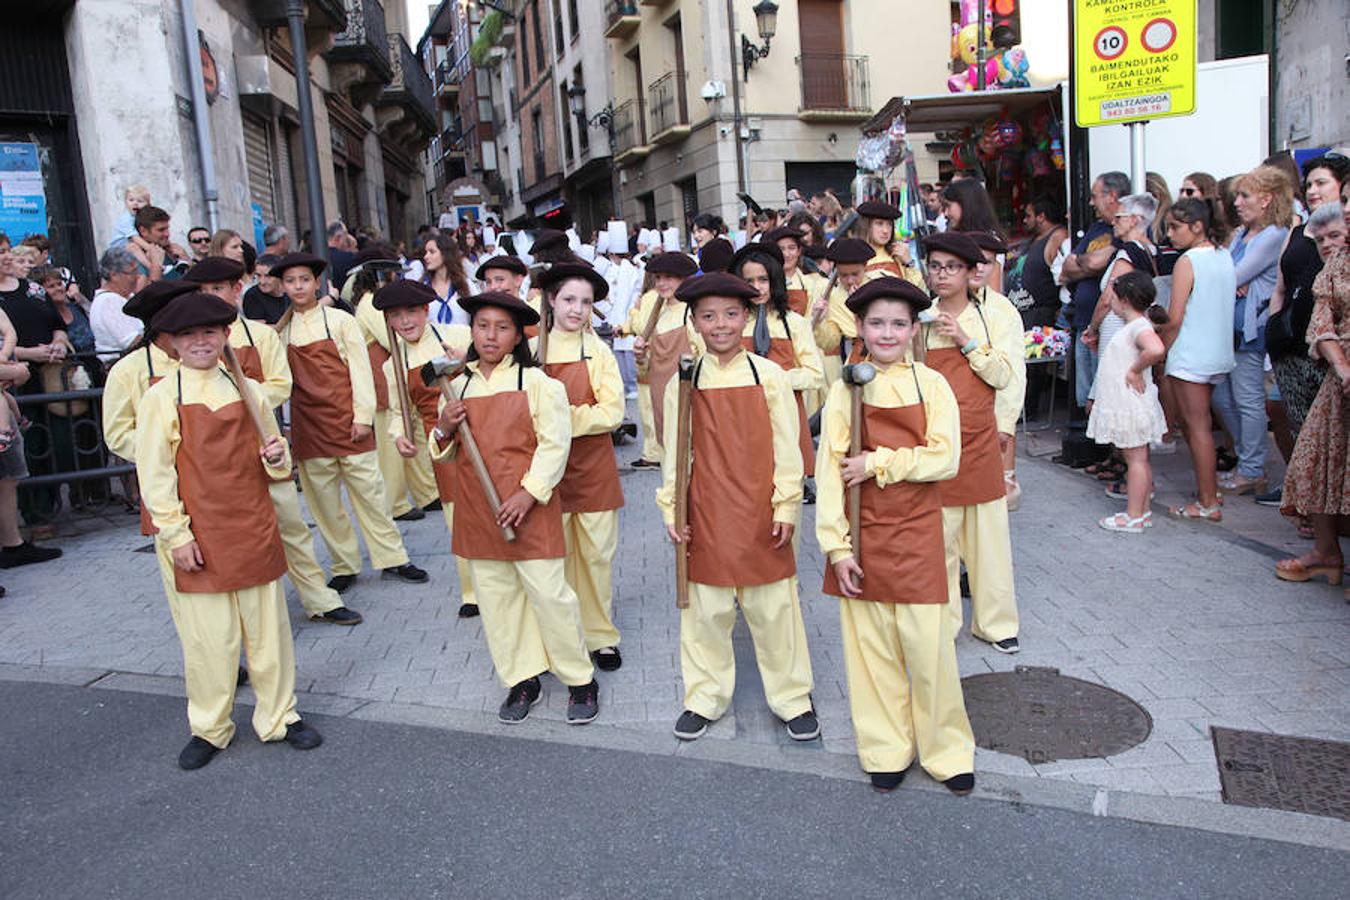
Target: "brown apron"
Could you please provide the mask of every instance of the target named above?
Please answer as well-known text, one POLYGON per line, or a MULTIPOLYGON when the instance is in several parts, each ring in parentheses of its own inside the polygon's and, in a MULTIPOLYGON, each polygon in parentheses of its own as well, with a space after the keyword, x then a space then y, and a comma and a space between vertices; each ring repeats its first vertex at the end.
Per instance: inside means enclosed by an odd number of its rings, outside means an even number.
POLYGON ((697 390, 699 367, 695 369, 691 414, 692 432, 692 468, 689 491, 689 519, 692 537, 689 547, 689 578, 696 583, 727 587, 746 587, 770 584, 795 575, 796 565, 790 540, 781 549, 772 549, 773 503, 772 427, 762 385, 752 359, 745 357, 756 382, 750 386, 697 390))
MULTIPOLYGON (((557 489, 563 513, 581 513, 617 510, 624 505, 611 436, 607 433, 573 437, 564 475, 557 489)), ((545 373, 563 384, 567 392, 569 405, 574 407, 592 405, 596 400, 590 377, 583 337, 580 361, 545 364, 545 373)))
MULTIPOLYGON (((454 457, 455 484, 464 486, 457 494, 453 520, 452 551, 456 556, 466 559, 517 561, 537 559, 562 559, 565 554, 560 502, 556 490, 547 504, 537 504, 515 529, 516 541, 506 542, 466 453, 461 449, 454 457)), ((520 489, 522 479, 529 468, 537 443, 527 395, 523 387, 523 368, 518 368, 518 389, 475 398, 464 398, 469 378, 481 376, 469 370, 461 396, 466 408, 468 422, 500 498, 504 501, 520 489)))
POLYGON ((664 441, 664 392, 671 379, 677 374, 680 356, 692 352, 687 330, 689 310, 686 305, 681 324, 676 328, 653 335, 647 349, 649 364, 646 378, 650 388, 656 439, 659 445, 664 441))
MULTIPOLYGON (((942 502, 938 481, 926 483, 902 481, 879 488, 874 478, 861 485, 861 547, 855 551, 864 570, 860 599, 885 603, 936 604, 948 601, 943 535, 942 502)), ((865 453, 881 448, 911 448, 925 445, 926 418, 921 394, 917 404, 894 408, 863 406, 862 439, 865 453)), ((823 590, 828 595, 844 597, 832 565, 826 565, 823 590)))
POLYGON ((960 417, 961 439, 960 467, 956 478, 940 483, 943 507, 957 507, 990 502, 1006 495, 1002 456, 1000 451, 994 410, 995 390, 977 376, 958 347, 926 350, 926 364, 944 376, 957 398, 960 417))
POLYGON ((245 376, 254 381, 261 384, 265 379, 261 358, 246 321, 241 318, 240 322, 249 345, 232 348, 245 376))
MULTIPOLYGON (((142 498, 140 505, 140 531, 143 536, 152 536, 158 533, 158 528, 154 525, 147 506, 142 498)), ((147 389, 162 380, 162 376, 156 375, 154 371, 153 360, 148 342, 145 346, 148 374, 147 389)))
POLYGON ((203 569, 191 574, 175 567, 175 587, 181 593, 223 593, 267 584, 286 573, 287 564, 273 506, 268 490, 268 477, 258 456, 259 441, 242 399, 213 411, 204 404, 183 404, 180 372, 178 413, 181 442, 176 455, 178 491, 204 562, 203 569))
POLYGON ((807 290, 798 288, 789 288, 787 292, 788 306, 792 311, 809 319, 810 296, 807 290))
MULTIPOLYGON (((804 399, 801 392, 793 391, 799 415, 799 445, 802 455, 805 477, 813 477, 815 473, 815 449, 810 432, 809 421, 805 411, 804 399)), ((769 352, 766 358, 775 363, 785 370, 797 368, 795 351, 790 338, 771 338, 769 352)), ((753 337, 743 336, 742 345, 749 352, 754 353, 753 337)))
MULTIPOLYGON (((431 433, 439 418, 439 404, 441 393, 439 388, 426 385, 422 377, 421 366, 408 369, 407 380, 410 399, 430 444, 432 440, 431 433)), ((443 502, 454 502, 454 465, 450 462, 432 461, 433 474, 438 488, 438 495, 443 502)), ((432 325, 428 323, 439 344, 441 336, 432 325)), ((407 350, 405 346, 403 357, 407 359, 407 350)), ((407 435, 410 441, 414 440, 413 435, 407 435)))
POLYGON ((383 371, 383 365, 392 355, 378 341, 372 340, 367 343, 367 352, 372 371, 376 400, 377 411, 383 411, 389 409, 389 386, 383 371))
POLYGON ((903 276, 902 270, 898 263, 891 259, 879 260, 874 256, 873 260, 868 262, 865 268, 865 272, 883 271, 898 278, 903 276))
POLYGON ((291 430, 293 453, 297 460, 348 456, 375 450, 374 430, 365 440, 352 442, 351 429, 354 419, 351 374, 331 336, 325 312, 321 306, 326 338, 303 346, 291 345, 287 331, 287 356, 294 377, 291 404, 291 430))

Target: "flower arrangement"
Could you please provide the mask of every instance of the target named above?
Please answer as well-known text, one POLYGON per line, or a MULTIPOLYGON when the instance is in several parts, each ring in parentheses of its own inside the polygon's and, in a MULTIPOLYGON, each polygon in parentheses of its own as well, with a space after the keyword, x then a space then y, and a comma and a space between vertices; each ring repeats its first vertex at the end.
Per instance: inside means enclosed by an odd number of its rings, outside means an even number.
POLYGON ((1025 331, 1025 356, 1027 360, 1050 358, 1060 358, 1066 355, 1069 345, 1069 336, 1067 331, 1049 326, 1038 326, 1025 331))

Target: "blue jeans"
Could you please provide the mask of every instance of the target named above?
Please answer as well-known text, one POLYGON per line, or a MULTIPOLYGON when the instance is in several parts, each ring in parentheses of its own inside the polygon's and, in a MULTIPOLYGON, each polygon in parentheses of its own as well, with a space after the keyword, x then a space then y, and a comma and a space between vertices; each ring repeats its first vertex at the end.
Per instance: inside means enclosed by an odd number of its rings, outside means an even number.
POLYGON ((1236 369, 1214 388, 1213 402, 1225 427, 1233 437, 1239 462, 1236 471, 1244 478, 1253 479, 1263 477, 1267 442, 1266 393, 1264 383, 1264 350, 1237 350, 1236 355, 1236 369))
POLYGON ((1084 344, 1080 337, 1076 336, 1074 344, 1074 354, 1076 375, 1075 380, 1076 399, 1078 407, 1085 407, 1088 400, 1090 391, 1095 378, 1099 355, 1097 351, 1084 344))

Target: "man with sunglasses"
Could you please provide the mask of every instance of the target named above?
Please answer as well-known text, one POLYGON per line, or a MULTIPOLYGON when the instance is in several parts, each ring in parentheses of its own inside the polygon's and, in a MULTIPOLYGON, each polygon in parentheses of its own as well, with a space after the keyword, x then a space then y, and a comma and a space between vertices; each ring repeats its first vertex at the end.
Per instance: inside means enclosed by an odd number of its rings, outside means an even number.
POLYGON ((188 232, 187 237, 191 259, 194 263, 200 261, 209 255, 209 250, 211 239, 211 232, 203 226, 194 226, 188 232))

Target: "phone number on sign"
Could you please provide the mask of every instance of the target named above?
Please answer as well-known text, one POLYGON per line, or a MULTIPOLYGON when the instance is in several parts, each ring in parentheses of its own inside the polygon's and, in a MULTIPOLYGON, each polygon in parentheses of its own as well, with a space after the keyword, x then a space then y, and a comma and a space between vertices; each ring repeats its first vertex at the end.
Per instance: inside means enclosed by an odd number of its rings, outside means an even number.
POLYGON ((1140 97, 1114 99, 1101 102, 1101 117, 1106 120, 1169 112, 1171 108, 1171 93, 1166 93, 1140 97))

